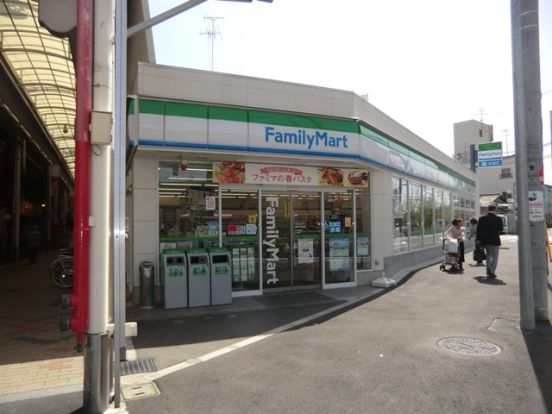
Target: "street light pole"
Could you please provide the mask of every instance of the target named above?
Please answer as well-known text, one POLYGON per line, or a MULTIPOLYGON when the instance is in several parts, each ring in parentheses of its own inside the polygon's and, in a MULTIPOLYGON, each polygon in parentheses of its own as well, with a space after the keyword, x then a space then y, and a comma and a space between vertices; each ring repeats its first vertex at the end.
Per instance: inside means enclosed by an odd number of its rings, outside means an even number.
POLYGON ((511 0, 512 40, 515 128, 517 193, 519 234, 518 241, 520 295, 520 325, 522 329, 533 330, 535 326, 535 319, 548 320, 546 277, 546 264, 544 240, 544 216, 541 220, 537 212, 529 210, 529 192, 543 194, 542 185, 539 180, 539 173, 542 167, 542 133, 539 47, 538 0, 511 0))

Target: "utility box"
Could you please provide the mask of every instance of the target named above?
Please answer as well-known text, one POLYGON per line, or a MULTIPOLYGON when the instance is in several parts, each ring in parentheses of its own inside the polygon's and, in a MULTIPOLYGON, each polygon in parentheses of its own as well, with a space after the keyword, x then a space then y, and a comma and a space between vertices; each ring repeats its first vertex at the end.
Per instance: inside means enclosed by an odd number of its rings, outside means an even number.
POLYGON ((188 306, 188 289, 187 262, 185 253, 183 251, 175 250, 165 250, 162 255, 163 266, 164 298, 165 309, 183 308, 188 306))
POLYGON ((209 248, 211 293, 211 304, 213 305, 228 304, 232 302, 231 255, 227 249, 221 248, 209 248))
POLYGON ((191 249, 187 251, 188 271, 188 283, 189 307, 207 306, 210 305, 210 282, 209 259, 208 251, 205 249, 191 249))

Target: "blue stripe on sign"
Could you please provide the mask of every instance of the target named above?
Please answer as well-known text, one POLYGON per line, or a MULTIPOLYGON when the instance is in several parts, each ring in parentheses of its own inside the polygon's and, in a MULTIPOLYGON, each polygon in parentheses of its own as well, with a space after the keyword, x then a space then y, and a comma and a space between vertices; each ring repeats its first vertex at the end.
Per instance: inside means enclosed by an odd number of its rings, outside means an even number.
POLYGON ((492 167, 501 166, 503 163, 502 159, 489 159, 485 160, 479 160, 479 166, 482 167, 492 167))

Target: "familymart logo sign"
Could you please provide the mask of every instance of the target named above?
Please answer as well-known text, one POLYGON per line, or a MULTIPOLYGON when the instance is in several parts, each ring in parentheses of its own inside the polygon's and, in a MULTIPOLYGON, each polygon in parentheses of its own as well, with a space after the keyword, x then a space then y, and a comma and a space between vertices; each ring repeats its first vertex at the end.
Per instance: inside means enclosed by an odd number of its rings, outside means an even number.
POLYGON ((265 142, 276 146, 279 145, 296 146, 301 148, 305 148, 309 150, 314 149, 349 149, 349 137, 345 134, 333 135, 327 131, 305 129, 301 128, 297 129, 282 127, 266 126, 264 130, 264 136, 265 142))
POLYGON ((497 167, 502 166, 503 162, 502 155, 502 142, 492 142, 490 143, 482 143, 478 144, 478 166, 481 168, 493 167, 497 167))

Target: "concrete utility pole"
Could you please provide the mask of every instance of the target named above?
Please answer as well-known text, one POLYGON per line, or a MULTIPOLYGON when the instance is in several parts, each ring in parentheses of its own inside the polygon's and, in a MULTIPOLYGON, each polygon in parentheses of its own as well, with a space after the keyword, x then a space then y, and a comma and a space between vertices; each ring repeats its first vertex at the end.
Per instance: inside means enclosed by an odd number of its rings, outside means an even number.
POLYGON ((513 65, 515 126, 517 192, 519 240, 518 244, 520 291, 520 325, 522 329, 533 330, 535 326, 535 320, 548 320, 546 263, 544 233, 544 214, 540 217, 538 209, 529 211, 529 193, 543 196, 543 187, 539 179, 539 174, 543 167, 542 148, 542 130, 539 44, 538 0, 511 0, 513 65))

